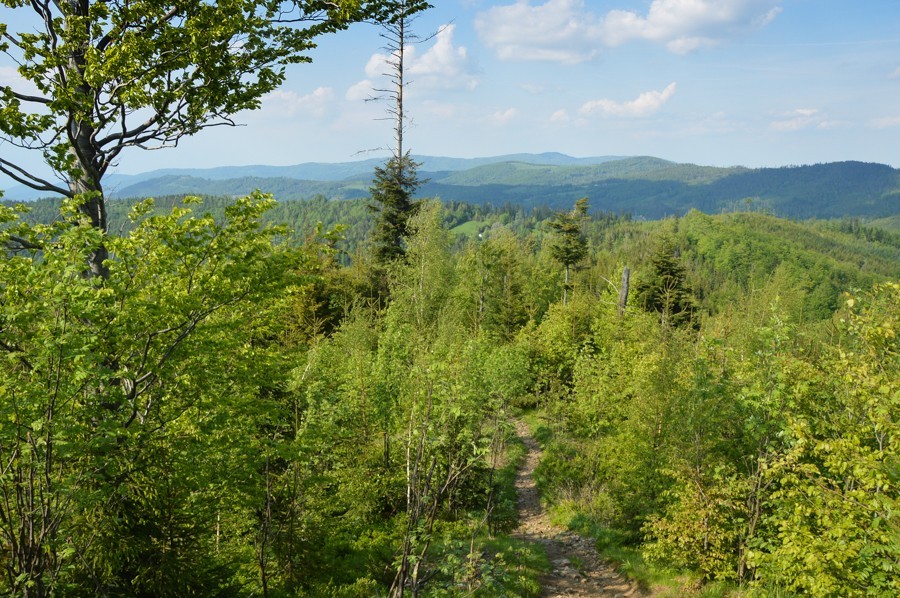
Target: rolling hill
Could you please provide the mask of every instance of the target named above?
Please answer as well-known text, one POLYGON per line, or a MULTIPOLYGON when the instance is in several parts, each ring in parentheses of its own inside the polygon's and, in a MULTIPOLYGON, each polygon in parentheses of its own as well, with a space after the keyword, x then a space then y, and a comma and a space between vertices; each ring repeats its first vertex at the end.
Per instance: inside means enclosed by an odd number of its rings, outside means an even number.
MULTIPOLYGON (((738 167, 722 168, 676 163, 652 157, 615 157, 573 158, 560 153, 524 154, 468 159, 419 156, 421 178, 426 181, 419 190, 419 196, 500 206, 506 203, 528 207, 547 206, 557 209, 568 208, 580 197, 589 197, 593 209, 651 218, 683 214, 694 208, 711 214, 746 206, 791 218, 832 218, 845 216, 883 218, 900 214, 900 170, 881 164, 849 162, 757 169, 738 167)), ((367 197, 374 167, 381 159, 335 164, 310 163, 284 167, 256 166, 166 170, 130 176, 112 175, 108 181, 109 196, 116 198, 145 197, 183 194, 244 195, 256 189, 271 193, 279 200, 306 199, 320 195, 330 199, 353 199, 367 197)), ((11 188, 6 198, 23 200, 35 197, 11 188)))

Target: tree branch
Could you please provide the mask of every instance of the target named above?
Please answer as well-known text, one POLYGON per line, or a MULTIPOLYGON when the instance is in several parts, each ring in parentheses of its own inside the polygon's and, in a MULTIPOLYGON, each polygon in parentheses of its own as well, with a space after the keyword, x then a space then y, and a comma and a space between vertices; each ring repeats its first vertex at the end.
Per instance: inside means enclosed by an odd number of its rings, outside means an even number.
POLYGON ((31 174, 22 168, 0 157, 0 172, 11 178, 17 182, 35 190, 56 193, 68 197, 72 196, 71 191, 55 185, 41 178, 31 174))
POLYGON ((52 102, 50 99, 40 96, 35 96, 24 94, 19 93, 15 91, 10 88, 10 91, 13 97, 21 101, 36 103, 39 103, 44 105, 48 105, 52 102))
POLYGON ((39 251, 43 249, 43 245, 37 244, 15 235, 8 235, 7 239, 7 249, 14 252, 29 250, 39 251))

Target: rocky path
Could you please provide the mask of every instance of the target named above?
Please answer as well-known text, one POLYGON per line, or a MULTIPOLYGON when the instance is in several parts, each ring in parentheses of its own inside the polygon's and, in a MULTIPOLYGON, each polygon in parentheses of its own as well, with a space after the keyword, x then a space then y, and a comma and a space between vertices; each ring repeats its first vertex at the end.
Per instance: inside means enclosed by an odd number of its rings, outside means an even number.
POLYGON ((542 544, 552 565, 552 571, 542 580, 543 590, 542 596, 549 598, 578 597, 622 597, 642 595, 636 584, 628 581, 600 558, 591 541, 571 532, 566 531, 552 524, 541 503, 539 492, 534 482, 533 473, 540 459, 539 446, 524 423, 517 422, 517 433, 529 450, 524 463, 517 474, 516 484, 520 525, 514 533, 517 537, 542 544))

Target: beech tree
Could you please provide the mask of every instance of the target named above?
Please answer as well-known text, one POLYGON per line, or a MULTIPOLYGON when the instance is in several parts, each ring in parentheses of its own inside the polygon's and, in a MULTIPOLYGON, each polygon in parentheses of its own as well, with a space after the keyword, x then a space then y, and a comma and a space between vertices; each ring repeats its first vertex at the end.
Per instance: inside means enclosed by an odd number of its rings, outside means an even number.
MULTIPOLYGON (((0 173, 33 189, 81 199, 80 211, 94 227, 105 232, 108 226, 102 178, 127 148, 154 149, 177 145, 180 140, 210 126, 235 125, 234 114, 259 107, 261 97, 276 88, 284 79, 284 66, 311 60, 306 52, 314 47, 316 37, 344 28, 351 22, 377 16, 384 2, 361 0, 230 1, 213 3, 197 0, 175 3, 155 0, 121 1, 68 0, 63 2, 3 0, 5 11, 16 11, 17 28, 0 21, 0 53, 16 65, 21 84, 0 86, 0 138, 11 146, 41 154, 53 176, 44 175, 9 151, 0 156, 0 173)), ((105 277, 108 273, 103 264, 109 252, 100 241, 88 259, 91 275, 105 277)))
POLYGON ((297 257, 275 242, 283 229, 260 226, 259 217, 275 201, 254 195, 229 206, 221 225, 208 216, 192 217, 189 200, 169 214, 153 217, 150 200, 133 209, 133 232, 107 239, 113 259, 106 280, 84 276, 84 263, 102 232, 83 221, 73 226, 66 222, 74 206, 64 205, 64 218, 51 225, 28 225, 14 209, 0 206, 0 244, 43 248, 21 250, 0 259, 0 462, 0 544, 5 554, 0 569, 0 591, 5 595, 186 595, 188 589, 213 594, 214 572, 225 572, 210 546, 218 540, 214 508, 222 495, 237 494, 230 472, 244 468, 242 458, 218 469, 209 457, 225 450, 218 442, 236 436, 230 422, 243 422, 259 399, 258 380, 261 354, 250 335, 263 301, 269 306, 284 293, 297 257))

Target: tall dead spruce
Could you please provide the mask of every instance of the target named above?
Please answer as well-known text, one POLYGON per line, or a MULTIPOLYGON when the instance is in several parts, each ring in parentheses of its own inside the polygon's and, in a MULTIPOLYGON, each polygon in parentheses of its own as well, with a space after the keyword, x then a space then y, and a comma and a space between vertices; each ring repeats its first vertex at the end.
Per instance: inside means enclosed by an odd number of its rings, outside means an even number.
POLYGON ((413 160, 404 142, 404 137, 409 120, 405 103, 407 82, 405 74, 407 50, 411 44, 421 43, 433 37, 421 38, 412 33, 411 25, 420 12, 432 6, 422 0, 400 0, 392 4, 390 11, 380 15, 379 20, 383 30, 381 36, 386 42, 384 49, 388 52, 386 76, 390 84, 383 88, 374 89, 376 95, 369 100, 387 102, 385 120, 392 120, 394 137, 390 157, 383 166, 376 167, 373 184, 370 190, 372 201, 368 207, 376 216, 376 226, 373 234, 374 256, 377 264, 382 267, 405 256, 406 251, 404 238, 409 234, 408 222, 411 216, 416 212, 418 204, 411 198, 422 182, 417 175, 418 163, 413 160))

